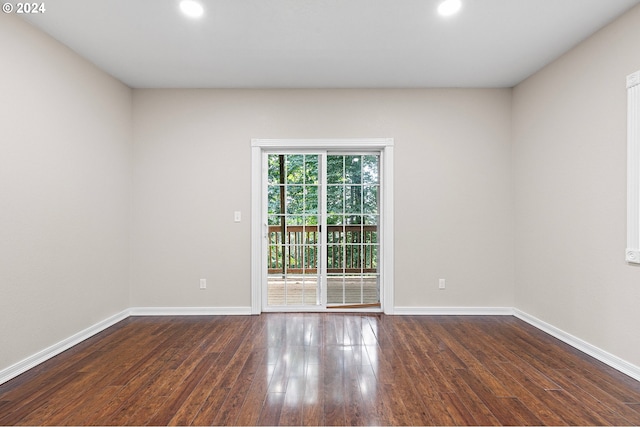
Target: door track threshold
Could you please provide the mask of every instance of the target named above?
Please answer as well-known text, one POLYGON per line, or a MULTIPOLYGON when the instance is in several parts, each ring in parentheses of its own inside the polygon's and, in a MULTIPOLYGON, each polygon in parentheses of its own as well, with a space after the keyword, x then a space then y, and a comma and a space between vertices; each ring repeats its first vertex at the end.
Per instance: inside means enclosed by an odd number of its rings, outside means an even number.
POLYGON ((358 304, 342 305, 338 305, 328 306, 325 308, 330 309, 352 309, 373 308, 381 308, 381 303, 367 303, 365 304, 358 304))

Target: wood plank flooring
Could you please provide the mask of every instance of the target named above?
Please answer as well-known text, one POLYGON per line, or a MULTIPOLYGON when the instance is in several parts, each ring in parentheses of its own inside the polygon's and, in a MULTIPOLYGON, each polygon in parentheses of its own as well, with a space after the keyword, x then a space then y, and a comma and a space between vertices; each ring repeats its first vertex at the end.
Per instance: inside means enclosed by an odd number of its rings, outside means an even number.
POLYGON ((20 376, 0 386, 0 425, 640 425, 640 383, 593 359, 513 317, 397 316, 328 313, 272 313, 258 316, 178 317, 131 317, 20 376))

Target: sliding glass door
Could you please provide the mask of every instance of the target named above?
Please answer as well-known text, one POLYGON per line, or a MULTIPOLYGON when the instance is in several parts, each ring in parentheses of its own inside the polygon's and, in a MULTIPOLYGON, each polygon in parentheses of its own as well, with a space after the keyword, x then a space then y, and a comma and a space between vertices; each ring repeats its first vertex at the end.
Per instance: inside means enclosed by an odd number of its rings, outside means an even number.
POLYGON ((265 286, 263 290, 263 308, 268 310, 289 309, 328 309, 373 308, 380 307, 380 262, 379 235, 380 213, 380 153, 334 153, 322 151, 303 153, 265 153, 264 164, 266 176, 263 193, 267 245, 263 255, 267 270, 265 286))

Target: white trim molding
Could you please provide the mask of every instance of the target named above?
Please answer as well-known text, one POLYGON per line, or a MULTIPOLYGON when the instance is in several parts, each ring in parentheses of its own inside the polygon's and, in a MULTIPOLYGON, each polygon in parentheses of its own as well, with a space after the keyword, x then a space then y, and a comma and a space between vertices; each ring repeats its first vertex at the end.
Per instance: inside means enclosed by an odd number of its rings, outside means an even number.
POLYGON ((251 300, 251 313, 257 315, 261 313, 262 303, 262 287, 261 285, 263 270, 266 269, 262 255, 263 251, 262 241, 258 241, 256 237, 267 233, 262 222, 262 206, 263 202, 262 189, 263 176, 262 169, 262 147, 253 139, 251 149, 252 153, 251 198, 251 300))
POLYGON ((472 316, 481 316, 514 315, 514 310, 510 307, 395 307, 394 312, 395 315, 415 315, 448 316, 452 315, 459 316, 463 316, 467 315, 472 316))
POLYGON ((627 145, 627 246, 625 256, 627 262, 636 264, 640 264, 640 70, 627 77, 628 120, 627 145))
POLYGON ((251 315, 252 313, 251 307, 133 307, 129 309, 129 316, 208 316, 231 315, 251 315))
POLYGON ((58 355, 76 345, 131 316, 157 316, 230 315, 251 315, 251 307, 132 307, 114 315, 83 330, 8 367, 4 369, 0 370, 0 385, 12 379, 46 361, 58 355))
POLYGON ((256 147, 269 150, 289 150, 293 149, 316 150, 376 150, 383 149, 389 146, 393 146, 393 138, 337 138, 315 139, 268 139, 254 138, 251 142, 252 147, 256 147))
POLYGON ((615 369, 639 381, 640 381, 640 367, 634 365, 591 344, 564 331, 517 309, 514 309, 514 316, 523 321, 575 348, 589 355, 615 369))
POLYGON ((0 371, 0 384, 4 383, 71 348, 72 347, 129 317, 129 310, 125 310, 112 316, 61 341, 30 356, 23 360, 0 371))
MULTIPOLYGON (((252 315, 252 307, 133 307, 108 318, 7 368, 0 371, 0 385, 10 380, 123 320, 131 316, 175 316, 198 315, 252 315)), ((635 379, 640 381, 640 367, 634 365, 597 347, 528 314, 517 309, 509 307, 395 307, 393 311, 395 315, 463 316, 467 315, 480 316, 498 315, 505 316, 511 315, 587 354, 615 369, 635 379)))

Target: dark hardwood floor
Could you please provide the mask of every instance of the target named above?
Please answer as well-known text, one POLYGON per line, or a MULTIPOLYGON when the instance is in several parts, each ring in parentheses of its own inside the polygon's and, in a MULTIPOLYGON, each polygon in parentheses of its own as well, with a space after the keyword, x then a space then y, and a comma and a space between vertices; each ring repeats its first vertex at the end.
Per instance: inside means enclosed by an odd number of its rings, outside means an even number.
POLYGON ((186 317, 131 317, 52 359, 0 386, 0 425, 420 425, 640 425, 640 383, 587 356, 511 316, 485 317, 393 316, 345 314, 301 314, 292 313, 255 316, 186 317))

